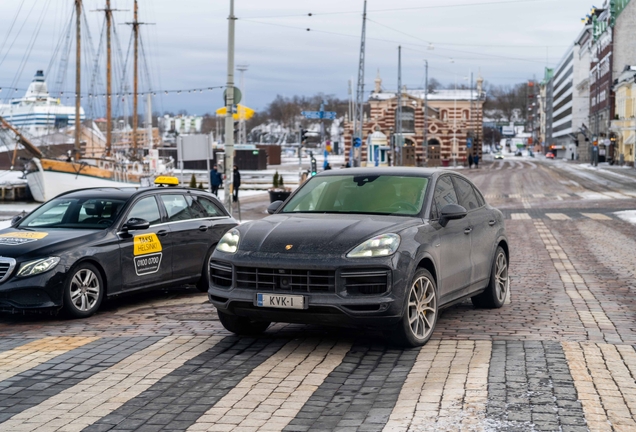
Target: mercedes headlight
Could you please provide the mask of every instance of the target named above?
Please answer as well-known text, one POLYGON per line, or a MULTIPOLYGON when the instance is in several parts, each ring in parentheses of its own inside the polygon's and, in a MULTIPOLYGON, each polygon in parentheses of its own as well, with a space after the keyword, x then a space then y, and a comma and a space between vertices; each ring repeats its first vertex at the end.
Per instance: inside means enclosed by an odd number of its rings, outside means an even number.
POLYGON ((240 233, 237 229, 232 229, 225 234, 221 239, 218 244, 216 249, 222 252, 228 253, 232 254, 237 252, 239 243, 240 233))
POLYGON ((383 234, 370 239, 359 245, 346 255, 349 258, 357 258, 380 257, 390 256, 396 252, 400 244, 400 236, 396 234, 383 234))
POLYGON ((32 261, 27 262, 22 264, 17 274, 18 277, 22 277, 31 276, 43 273, 55 268, 60 261, 60 257, 50 257, 48 258, 40 259, 32 261))

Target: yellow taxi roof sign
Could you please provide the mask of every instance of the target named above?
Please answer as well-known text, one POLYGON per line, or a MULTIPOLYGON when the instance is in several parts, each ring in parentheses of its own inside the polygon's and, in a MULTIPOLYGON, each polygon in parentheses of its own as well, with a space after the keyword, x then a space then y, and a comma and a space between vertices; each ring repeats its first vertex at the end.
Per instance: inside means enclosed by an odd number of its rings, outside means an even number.
POLYGON ((154 184, 157 185, 174 186, 178 186, 180 183, 178 178, 171 176, 160 176, 155 179, 154 184))

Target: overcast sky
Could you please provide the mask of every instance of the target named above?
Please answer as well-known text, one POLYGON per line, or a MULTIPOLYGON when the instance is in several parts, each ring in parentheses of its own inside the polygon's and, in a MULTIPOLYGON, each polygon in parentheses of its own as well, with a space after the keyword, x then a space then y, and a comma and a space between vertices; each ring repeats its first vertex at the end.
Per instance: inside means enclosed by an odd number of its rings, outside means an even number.
MULTIPOLYGON (((397 88, 397 45, 403 45, 403 83, 411 88, 423 87, 425 58, 429 60, 431 76, 447 84, 463 81, 472 71, 493 84, 511 84, 543 76, 544 67, 557 64, 582 28, 581 20, 593 5, 583 0, 368 0, 366 68, 366 88, 371 91, 378 69, 385 88, 397 88)), ((236 0, 236 63, 250 65, 245 77, 246 105, 261 110, 277 95, 310 95, 321 92, 347 98, 349 80, 357 80, 363 0, 236 0)), ((139 0, 140 21, 155 24, 141 28, 153 90, 188 89, 224 85, 226 81, 229 0, 139 0)), ((0 97, 4 102, 10 86, 27 87, 36 69, 46 69, 50 88, 58 89, 57 77, 62 55, 54 55, 56 45, 64 45, 65 27, 69 22, 74 0, 2 0, 0 7, 0 86, 5 88, 0 97)), ((154 110, 186 111, 198 114, 214 111, 222 105, 221 89, 193 94, 186 93, 156 96, 154 110)), ((103 20, 103 13, 86 12, 93 44, 98 46, 103 20)), ((115 13, 117 24, 131 21, 133 0, 112 0, 112 7, 129 11, 115 13)), ((128 26, 116 25, 119 38, 123 57, 129 46, 130 30, 128 26)), ((74 59, 71 55, 64 89, 72 90, 74 59)), ((105 0, 83 0, 87 11, 103 8, 105 0)), ((86 67, 84 88, 91 87, 92 71, 86 67)), ((141 87, 149 87, 144 77, 141 87)))

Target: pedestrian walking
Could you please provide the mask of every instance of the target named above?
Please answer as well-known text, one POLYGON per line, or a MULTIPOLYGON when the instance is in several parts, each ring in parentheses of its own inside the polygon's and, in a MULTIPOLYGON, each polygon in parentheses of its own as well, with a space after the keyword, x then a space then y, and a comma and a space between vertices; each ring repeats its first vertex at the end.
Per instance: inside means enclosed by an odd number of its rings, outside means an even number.
POLYGON ((218 191, 221 186, 223 182, 222 175, 218 172, 218 168, 215 164, 210 172, 210 179, 211 191, 214 195, 218 196, 218 191))
POLYGON ((469 168, 472 168, 473 162, 473 157, 472 153, 469 153, 468 158, 468 162, 469 168))
POLYGON ((237 202, 238 200, 238 194, 239 188, 241 185, 241 176, 237 165, 234 165, 233 170, 233 202, 237 202))
POLYGON ((475 154, 474 159, 475 168, 478 168, 479 160, 480 159, 478 154, 475 154))

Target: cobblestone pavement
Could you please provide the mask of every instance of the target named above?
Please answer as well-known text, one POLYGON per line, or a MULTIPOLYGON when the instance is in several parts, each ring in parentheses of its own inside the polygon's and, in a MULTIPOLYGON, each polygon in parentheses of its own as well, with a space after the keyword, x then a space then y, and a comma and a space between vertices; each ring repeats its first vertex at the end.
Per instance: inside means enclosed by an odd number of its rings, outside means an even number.
MULTIPOLYGON (((488 164, 477 170, 464 170, 485 193, 487 200, 504 211, 511 247, 512 292, 504 307, 497 310, 479 310, 466 301, 442 312, 432 340, 420 349, 398 349, 379 333, 277 323, 259 338, 239 338, 224 330, 206 296, 186 286, 163 292, 144 293, 106 302, 99 314, 86 320, 67 321, 49 316, 0 316, 0 431, 326 431, 636 431, 636 227, 618 218, 616 212, 636 209, 636 184, 633 174, 617 170, 598 170, 570 164, 520 159, 488 164)), ((250 219, 264 215, 267 203, 252 200, 243 208, 250 219)))

